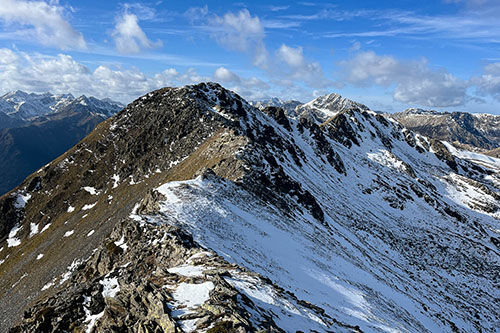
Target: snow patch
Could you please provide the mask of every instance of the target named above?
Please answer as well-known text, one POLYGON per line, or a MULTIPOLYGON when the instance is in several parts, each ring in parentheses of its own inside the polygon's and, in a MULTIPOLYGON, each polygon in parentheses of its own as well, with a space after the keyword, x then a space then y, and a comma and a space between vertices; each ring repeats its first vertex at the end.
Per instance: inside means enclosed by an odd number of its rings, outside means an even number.
POLYGON ((83 187, 83 189, 92 195, 97 195, 99 194, 99 190, 98 192, 94 187, 90 187, 86 186, 88 187, 83 187))
POLYGON ((209 292, 214 289, 214 284, 210 281, 199 284, 191 284, 183 282, 179 284, 172 295, 174 299, 179 305, 183 305, 188 308, 198 307, 204 304, 209 298, 209 292))
POLYGON ((92 315, 91 312, 88 307, 90 306, 92 297, 83 295, 84 300, 83 305, 86 316, 84 323, 87 323, 86 333, 91 333, 93 328, 95 325, 98 319, 99 319, 103 316, 105 311, 104 310, 98 314, 92 315))
POLYGON ((70 277, 72 273, 82 262, 81 260, 76 259, 67 267, 67 271, 63 274, 62 275, 60 280, 59 283, 61 285, 70 278, 70 277))
POLYGON ((102 286, 103 284, 103 289, 102 294, 104 298, 111 298, 115 297, 118 292, 120 291, 120 287, 118 281, 116 277, 112 278, 105 278, 99 282, 102 286))
POLYGON ((119 175, 115 174, 112 176, 113 184, 112 188, 114 188, 118 187, 120 179, 119 175))
POLYGON ((20 209, 24 208, 27 203, 32 196, 28 193, 24 194, 19 193, 16 198, 16 202, 14 203, 14 207, 18 209, 20 209))
POLYGON ((116 246, 119 246, 121 248, 125 251, 127 251, 128 247, 126 243, 125 244, 124 235, 122 235, 121 239, 115 242, 114 242, 116 246))
POLYGON ((31 223, 30 224, 30 231, 29 238, 30 238, 39 232, 39 224, 31 223))
POLYGON ((42 229, 40 233, 42 233, 48 229, 50 227, 51 223, 49 223, 45 225, 42 229))
POLYGON ((64 235, 63 237, 67 237, 71 236, 74 232, 74 230, 69 230, 71 231, 67 231, 64 235))
POLYGON ((82 207, 82 210, 88 210, 93 208, 97 203, 96 201, 95 203, 91 204, 87 204, 82 207))
POLYGON ((213 267, 198 266, 186 265, 180 265, 182 266, 173 267, 168 269, 168 272, 171 273, 189 277, 202 277, 204 271, 213 268, 213 267))
POLYGON ((11 230, 8 236, 7 242, 7 246, 10 247, 15 247, 20 245, 21 244, 21 240, 20 239, 15 237, 18 232, 23 227, 18 225, 11 229, 11 230))

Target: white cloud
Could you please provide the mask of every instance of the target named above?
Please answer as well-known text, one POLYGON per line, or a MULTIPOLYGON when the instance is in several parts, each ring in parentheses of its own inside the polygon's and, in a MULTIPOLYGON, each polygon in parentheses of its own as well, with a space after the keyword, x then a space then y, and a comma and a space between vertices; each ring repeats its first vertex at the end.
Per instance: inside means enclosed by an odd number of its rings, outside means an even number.
POLYGON ((18 89, 33 92, 73 93, 75 95, 85 94, 101 98, 107 97, 124 102, 128 102, 152 90, 166 86, 175 86, 196 83, 203 81, 209 81, 210 77, 199 76, 194 69, 188 69, 182 74, 173 69, 168 69, 162 72, 149 76, 134 68, 125 69, 119 68, 112 68, 102 65, 92 70, 78 62, 69 55, 61 54, 54 57, 50 57, 37 54, 28 54, 4 48, 0 50, 0 92, 4 93, 9 91, 18 89))
POLYGON ((26 38, 32 41, 39 42, 44 45, 58 47, 62 49, 68 49, 73 48, 82 49, 86 48, 86 43, 81 33, 75 30, 65 18, 65 12, 63 8, 57 4, 57 1, 52 1, 48 3, 41 1, 2 0, 0 4, 0 19, 6 23, 6 28, 11 29, 17 38, 26 38))
POLYGON ((253 55, 253 64, 261 68, 266 68, 268 64, 268 53, 263 41, 265 37, 264 28, 260 20, 257 16, 251 16, 250 12, 246 9, 242 9, 237 13, 228 12, 221 17, 216 15, 209 20, 209 28, 212 33, 212 37, 222 46, 229 49, 243 52, 247 52, 253 55))
MULTIPOLYGON (((284 86, 290 86, 292 80, 298 80, 313 88, 322 88, 334 85, 332 81, 325 78, 321 65, 317 62, 309 62, 305 59, 302 47, 291 47, 284 44, 272 55, 269 54, 264 42, 266 35, 265 30, 266 22, 273 28, 284 28, 279 21, 262 21, 256 16, 252 16, 248 9, 243 9, 236 13, 228 12, 222 16, 211 14, 206 6, 202 8, 192 8, 185 13, 188 17, 193 17, 197 20, 205 21, 205 25, 200 26, 205 30, 209 32, 218 44, 228 49, 247 53, 252 56, 253 65, 266 71, 268 75, 274 79, 276 84, 284 86)), ((223 68, 219 68, 215 73, 216 77, 219 81, 227 81, 229 73, 223 68)))
POLYGON ((475 85, 477 89, 478 93, 484 96, 489 95, 500 101, 500 62, 497 62, 486 65, 483 69, 483 74, 478 77, 473 77, 470 82, 475 85))
POLYGON ((405 103, 434 107, 443 107, 464 105, 470 98, 467 94, 468 82, 452 75, 444 69, 433 69, 429 67, 425 59, 418 61, 400 61, 391 56, 380 56, 372 51, 359 53, 351 59, 339 63, 345 81, 360 87, 375 85, 387 87, 395 85, 393 96, 394 100, 405 103))
POLYGON ((162 45, 161 41, 151 42, 139 25, 138 21, 138 17, 134 14, 129 13, 125 11, 122 16, 118 17, 116 23, 115 28, 112 34, 116 48, 121 53, 127 54, 134 53, 139 53, 142 48, 151 48, 158 47, 162 45))
POLYGON ((284 78, 291 80, 299 80, 303 81, 310 86, 316 88, 322 88, 333 85, 333 82, 325 78, 321 65, 317 62, 307 62, 303 54, 303 48, 299 47, 295 48, 282 44, 276 53, 277 59, 281 64, 285 64, 287 66, 282 68, 284 74, 284 78))
POLYGON ((200 75, 194 68, 190 68, 183 72, 179 72, 172 67, 155 74, 147 75, 135 68, 112 68, 102 65, 93 70, 78 62, 69 55, 61 54, 54 57, 37 54, 29 54, 4 48, 0 52, 0 94, 18 89, 30 92, 72 93, 77 96, 83 94, 94 96, 98 98, 108 97, 126 103, 152 90, 167 86, 178 86, 209 81, 216 81, 248 99, 259 99, 269 97, 269 84, 255 77, 243 78, 226 68, 220 67, 215 70, 212 76, 200 75))
POLYGON ((213 76, 213 80, 223 85, 227 88, 234 91, 245 98, 249 100, 258 100, 270 97, 268 93, 270 87, 267 83, 255 77, 243 78, 239 76, 233 72, 224 67, 220 67, 215 70, 213 76))
POLYGON ((240 82, 240 79, 236 74, 229 70, 223 67, 220 67, 215 70, 214 75, 214 79, 222 83, 233 82, 240 82))

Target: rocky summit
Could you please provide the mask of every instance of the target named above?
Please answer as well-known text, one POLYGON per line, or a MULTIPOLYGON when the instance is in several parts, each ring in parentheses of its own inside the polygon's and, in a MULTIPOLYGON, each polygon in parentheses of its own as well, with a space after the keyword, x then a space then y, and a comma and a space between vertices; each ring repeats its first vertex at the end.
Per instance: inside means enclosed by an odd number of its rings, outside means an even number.
POLYGON ((332 93, 288 111, 276 106, 257 108, 214 82, 196 85, 156 90, 134 101, 113 117, 105 121, 69 151, 29 176, 20 186, 0 199, 0 331, 23 332, 496 332, 500 326, 500 160, 419 135, 367 107, 332 93))

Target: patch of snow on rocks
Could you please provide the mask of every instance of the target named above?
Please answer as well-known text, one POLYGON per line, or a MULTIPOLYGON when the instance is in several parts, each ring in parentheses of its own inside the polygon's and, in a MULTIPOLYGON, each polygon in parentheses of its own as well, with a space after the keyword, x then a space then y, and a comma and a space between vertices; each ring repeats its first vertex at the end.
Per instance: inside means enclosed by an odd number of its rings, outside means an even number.
POLYGON ((103 284, 103 289, 102 294, 104 298, 111 298, 115 297, 118 292, 120 291, 120 287, 118 281, 116 277, 112 278, 106 278, 99 282, 102 286, 103 284))
POLYGON ((29 236, 30 238, 36 234, 38 233, 39 229, 39 225, 34 223, 30 223, 30 232, 29 236))
POLYGON ((83 187, 83 189, 92 195, 97 195, 100 193, 93 187, 83 187))
POLYGON ((25 194, 21 194, 19 193, 16 198, 16 202, 14 203, 14 207, 18 209, 24 208, 26 204, 31 198, 31 194, 27 193, 25 194))
POLYGON ((214 284, 210 281, 199 284, 193 284, 182 282, 184 283, 179 284, 174 293, 173 292, 173 297, 178 304, 186 306, 187 308, 191 308, 203 305, 209 298, 210 291, 214 289, 214 284))
POLYGON ((7 241, 7 246, 10 247, 15 247, 21 244, 21 240, 20 239, 15 237, 18 232, 22 227, 23 226, 15 226, 10 232, 7 241))
POLYGON ((82 208, 82 210, 88 210, 93 208, 97 203, 96 201, 95 203, 91 204, 84 205, 82 208))
POLYGON ((41 233, 42 233, 48 229, 50 227, 51 223, 49 223, 45 225, 40 232, 41 233))

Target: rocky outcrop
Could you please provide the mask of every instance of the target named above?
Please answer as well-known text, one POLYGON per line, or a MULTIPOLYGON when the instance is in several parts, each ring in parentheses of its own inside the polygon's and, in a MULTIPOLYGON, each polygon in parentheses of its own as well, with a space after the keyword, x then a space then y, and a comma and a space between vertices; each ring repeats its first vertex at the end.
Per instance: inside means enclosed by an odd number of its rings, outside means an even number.
POLYGON ((19 332, 162 332, 205 331, 209 333, 222 332, 283 332, 272 320, 271 314, 255 305, 248 296, 231 285, 232 279, 251 279, 257 288, 264 285, 301 306, 316 311, 320 309, 299 301, 277 289, 267 280, 236 265, 228 263, 213 252, 199 247, 190 236, 177 227, 164 225, 138 224, 133 218, 122 221, 112 232, 106 243, 99 247, 89 259, 78 265, 71 278, 55 289, 59 291, 25 311, 23 320, 20 324, 10 329, 10 333, 19 332))

